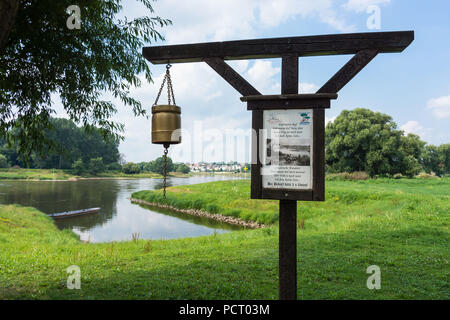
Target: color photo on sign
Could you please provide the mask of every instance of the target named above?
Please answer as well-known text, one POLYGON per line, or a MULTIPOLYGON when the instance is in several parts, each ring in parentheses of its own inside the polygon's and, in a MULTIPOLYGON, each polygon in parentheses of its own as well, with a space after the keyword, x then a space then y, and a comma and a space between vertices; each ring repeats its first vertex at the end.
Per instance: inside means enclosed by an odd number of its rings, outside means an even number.
POLYGON ((263 142, 262 150, 264 150, 261 161, 262 165, 261 172, 262 176, 263 188, 277 189, 306 190, 312 188, 312 147, 313 141, 312 137, 313 133, 312 129, 313 125, 312 110, 308 109, 301 109, 299 110, 268 110, 264 111, 263 122, 263 142))

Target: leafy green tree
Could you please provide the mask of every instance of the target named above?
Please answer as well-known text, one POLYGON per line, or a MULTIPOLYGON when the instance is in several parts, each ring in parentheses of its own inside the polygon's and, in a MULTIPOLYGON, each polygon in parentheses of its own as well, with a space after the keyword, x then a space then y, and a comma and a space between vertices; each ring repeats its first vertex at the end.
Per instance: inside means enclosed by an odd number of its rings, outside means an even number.
MULTIPOLYGON (((17 165, 21 167, 24 167, 24 162, 20 154, 16 145, 10 145, 5 138, 4 138, 0 136, 0 153, 6 156, 8 162, 9 162, 11 166, 17 165)), ((14 129, 10 131, 14 131, 16 129, 14 129)))
POLYGON ((421 140, 419 136, 410 133, 406 136, 402 135, 399 150, 403 155, 403 160, 401 166, 398 173, 404 174, 409 177, 413 177, 419 173, 423 170, 421 163, 424 150, 425 142, 421 140))
POLYGON ((450 143, 446 144, 443 144, 439 146, 439 152, 441 155, 442 162, 444 170, 443 171, 444 174, 450 174, 450 143))
POLYGON ((94 175, 96 175, 101 172, 105 171, 105 166, 104 166, 102 157, 97 157, 99 158, 94 158, 90 159, 89 164, 89 172, 94 175))
POLYGON ((155 160, 148 162, 145 166, 146 170, 152 172, 156 172, 155 169, 155 162, 156 164, 155 160))
MULTIPOLYGON (((164 159, 163 157, 159 157, 152 162, 152 171, 156 173, 163 174, 164 172, 164 159)), ((171 158, 169 157, 167 157, 167 174, 168 172, 172 172, 175 170, 173 162, 171 158)))
POLYGON ((422 159, 423 154, 425 145, 426 143, 420 139, 421 138, 417 135, 409 133, 405 136, 401 137, 402 141, 401 148, 400 150, 406 154, 409 155, 413 156, 414 158, 419 160, 422 159))
POLYGON ((141 167, 141 171, 151 172, 153 168, 153 166, 152 162, 142 162, 140 163, 141 167))
POLYGON ((444 144, 439 146, 429 145, 425 146, 423 158, 423 165, 425 172, 430 173, 434 173, 439 176, 450 173, 450 144, 444 144))
POLYGON ((86 169, 84 164, 81 158, 77 160, 72 164, 73 173, 76 175, 80 175, 84 173, 86 169))
POLYGON ((333 122, 328 124, 326 128, 326 162, 329 172, 345 172, 366 171, 370 176, 381 175, 393 175, 397 173, 410 176, 418 173, 421 168, 419 162, 424 143, 415 135, 404 136, 402 131, 398 129, 392 118, 388 115, 361 108, 350 111, 344 110, 333 122))
MULTIPOLYGON (((91 158, 95 158, 102 157, 104 165, 107 165, 118 161, 120 156, 118 151, 119 141, 112 136, 109 137, 109 142, 105 141, 98 128, 92 127, 87 128, 83 127, 77 127, 73 121, 67 119, 53 118, 50 120, 54 128, 45 130, 44 134, 52 140, 54 145, 52 149, 47 147, 40 151, 38 150, 33 151, 31 155, 31 161, 27 162, 29 167, 38 168, 51 168, 70 169, 73 163, 81 157, 84 163, 88 164, 91 158)), ((17 145, 9 147, 5 140, 0 139, 0 152, 6 156, 12 165, 16 165, 24 166, 23 158, 20 154, 17 145)), ((16 129, 11 130, 16 132, 16 129)))
POLYGON ((107 167, 108 170, 117 171, 122 171, 122 164, 121 166, 118 162, 114 162, 110 164, 107 167))
POLYGON ((7 159, 3 154, 0 154, 0 168, 8 168, 9 166, 7 159))
POLYGON ((129 90, 132 86, 141 87, 140 73, 145 76, 146 81, 151 82, 150 68, 142 54, 142 47, 163 39, 158 30, 172 23, 153 14, 152 0, 138 0, 143 6, 142 16, 131 20, 119 16, 123 7, 123 0, 90 0, 80 2, 81 16, 81 29, 71 29, 67 27, 68 13, 67 8, 75 3, 71 0, 5 0, 0 1, 0 110, 0 134, 15 140, 22 155, 29 157, 32 151, 49 146, 51 141, 44 131, 51 127, 50 117, 54 112, 52 105, 52 94, 59 94, 63 106, 70 119, 78 123, 97 126, 104 136, 114 134, 117 138, 123 130, 123 125, 110 120, 117 110, 115 105, 110 101, 102 99, 102 94, 106 93, 119 99, 121 104, 130 107, 136 116, 145 114, 145 110, 139 101, 130 96, 129 90), (11 135, 11 128, 17 128, 15 135, 11 135))
POLYGON ((122 166, 122 171, 126 174, 136 174, 140 173, 140 167, 139 165, 132 162, 128 162, 122 166))
POLYGON ((177 172, 180 172, 186 174, 190 172, 190 167, 185 164, 179 164, 176 169, 177 172))
POLYGON ((40 150, 34 149, 32 153, 32 162, 30 166, 40 168, 54 168, 65 169, 70 168, 73 162, 81 156, 79 145, 83 145, 82 139, 83 140, 87 134, 83 134, 82 129, 78 128, 74 122, 67 119, 57 118, 51 118, 50 121, 52 129, 46 129, 43 134, 50 140, 52 141, 52 147, 47 146, 40 150))
POLYGON ((116 162, 119 160, 119 153, 118 148, 119 144, 119 140, 112 136, 108 136, 107 141, 104 140, 100 131, 98 128, 89 126, 91 127, 83 127, 80 132, 81 136, 80 140, 77 141, 78 150, 82 157, 85 162, 88 162, 91 158, 102 157, 105 164, 116 162))

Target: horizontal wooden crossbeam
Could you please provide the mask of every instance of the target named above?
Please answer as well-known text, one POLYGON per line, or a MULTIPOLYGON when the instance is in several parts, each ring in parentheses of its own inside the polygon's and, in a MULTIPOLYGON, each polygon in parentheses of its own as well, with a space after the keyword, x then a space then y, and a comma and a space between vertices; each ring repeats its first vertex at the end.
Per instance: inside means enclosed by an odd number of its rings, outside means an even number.
POLYGON ((254 95, 244 96, 240 98, 241 101, 246 102, 250 101, 273 100, 287 101, 296 100, 303 100, 326 99, 337 99, 338 95, 335 93, 307 93, 305 94, 292 94, 270 95, 254 95))
POLYGON ((414 31, 401 31, 399 32, 379 32, 344 34, 274 38, 217 42, 147 47, 143 48, 143 54, 146 59, 155 64, 194 62, 199 62, 207 58, 220 58, 227 60, 271 58, 277 58, 285 55, 310 56, 350 54, 356 54, 363 50, 374 50, 379 53, 402 52, 414 39, 414 31))
POLYGON ((323 109, 330 108, 330 99, 337 99, 337 94, 330 94, 322 93, 320 94, 293 94, 271 95, 259 95, 245 96, 240 98, 241 101, 247 102, 247 110, 262 110, 285 109, 323 109))

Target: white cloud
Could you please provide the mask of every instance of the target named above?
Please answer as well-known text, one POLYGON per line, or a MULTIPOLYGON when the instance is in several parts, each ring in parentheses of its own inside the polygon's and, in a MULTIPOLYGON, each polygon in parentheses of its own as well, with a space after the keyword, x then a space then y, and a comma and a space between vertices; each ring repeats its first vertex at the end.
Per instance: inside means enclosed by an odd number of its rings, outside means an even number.
POLYGON ((280 82, 274 79, 274 75, 275 76, 280 74, 280 67, 273 67, 272 61, 264 60, 256 60, 246 73, 246 77, 249 82, 252 83, 257 90, 264 94, 278 92, 280 91, 280 82))
POLYGON ((327 0, 317 0, 313 1, 307 0, 278 0, 276 1, 270 0, 255 2, 259 11, 260 24, 266 27, 274 27, 280 24, 296 17, 306 18, 313 17, 318 17, 320 21, 331 26, 339 31, 346 32, 354 30, 354 26, 347 25, 343 19, 338 19, 336 11, 333 7, 333 1, 327 0))
POLYGON ((249 65, 249 61, 247 60, 230 60, 232 61, 227 61, 227 62, 231 67, 237 71, 237 72, 242 73, 246 71, 249 65))
POLYGON ((208 161, 228 161, 232 160, 243 161, 249 161, 250 156, 251 126, 251 113, 241 110, 240 117, 235 115, 230 117, 219 115, 208 116, 197 119, 190 114, 184 122, 183 127, 185 128, 182 134, 183 143, 172 147, 168 155, 177 161, 189 162, 208 161))
POLYGON ((313 83, 301 82, 299 85, 299 92, 302 93, 316 93, 319 88, 320 87, 313 83))
POLYGON ((342 6, 346 9, 350 11, 354 11, 358 13, 365 11, 368 7, 373 5, 390 4, 392 0, 349 0, 342 6))
POLYGON ((326 125, 331 122, 331 123, 335 121, 336 117, 336 116, 330 118, 325 116, 325 125, 326 125))
POLYGON ((421 139, 425 139, 430 136, 431 130, 431 129, 423 127, 418 121, 412 120, 407 122, 399 128, 405 132, 405 135, 412 133, 418 135, 421 139))
POLYGON ((256 37, 260 31, 268 30, 298 18, 304 19, 309 18, 315 19, 336 29, 341 32, 355 31, 354 25, 348 25, 344 19, 338 16, 338 11, 333 0, 248 0, 244 1, 238 0, 217 1, 197 0, 184 1, 174 0, 165 0, 154 3, 154 7, 159 16, 173 19, 173 25, 163 29, 168 44, 213 41, 218 41, 256 37))
POLYGON ((448 96, 444 96, 432 99, 430 99, 427 103, 427 107, 432 110, 434 115, 440 118, 445 118, 450 117, 450 95, 448 96))
POLYGON ((341 32, 345 32, 347 33, 353 32, 357 31, 355 25, 348 25, 344 19, 338 17, 335 10, 333 9, 329 9, 325 10, 322 10, 319 14, 320 21, 326 23, 337 30, 341 32))
POLYGON ((174 24, 166 29, 166 39, 168 43, 183 43, 207 41, 216 41, 233 38, 237 36, 241 39, 245 37, 255 35, 251 23, 255 20, 253 6, 252 2, 235 0, 223 1, 212 1, 192 0, 188 1, 170 0, 156 2, 154 6, 158 15, 170 17, 173 20, 174 24))
MULTIPOLYGON (((183 100, 208 101, 215 97, 220 96, 220 91, 216 90, 219 86, 220 77, 208 66, 204 63, 188 63, 173 65, 170 71, 175 97, 182 97, 183 100)), ((153 83, 149 85, 146 81, 144 75, 139 76, 142 82, 142 87, 130 89, 131 95, 139 99, 144 103, 151 105, 154 101, 150 100, 155 99, 165 75, 165 68, 159 67, 159 73, 153 70, 153 83)), ((160 101, 167 101, 167 84, 161 93, 160 101)), ((155 66, 151 66, 152 70, 155 66)))

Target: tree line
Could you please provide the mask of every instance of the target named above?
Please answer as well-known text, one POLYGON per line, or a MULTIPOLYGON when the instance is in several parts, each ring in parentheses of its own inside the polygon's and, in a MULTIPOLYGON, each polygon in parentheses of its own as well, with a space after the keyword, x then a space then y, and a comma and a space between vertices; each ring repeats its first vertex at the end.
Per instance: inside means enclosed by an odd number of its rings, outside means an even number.
MULTIPOLYGON (((78 127, 73 121, 61 118, 52 118, 50 121, 51 126, 43 133, 52 143, 41 149, 37 148, 28 154, 23 153, 19 145, 12 143, 4 138, 0 138, 0 167, 6 167, 11 166, 44 169, 72 169, 79 174, 86 172, 90 172, 94 174, 107 170, 116 170, 121 168, 119 164, 120 154, 118 150, 119 140, 112 135, 110 135, 105 138, 98 128, 91 126, 78 127)), ((16 129, 12 129, 10 134, 13 135, 16 129)))
MULTIPOLYGON (((129 174, 136 174, 142 172, 152 172, 160 174, 164 173, 164 157, 159 157, 153 161, 147 162, 143 162, 137 163, 129 162, 123 165, 122 169, 124 173, 129 174)), ((190 168, 186 164, 180 163, 174 163, 170 157, 167 157, 167 165, 166 169, 167 173, 172 172, 177 172, 186 174, 190 172, 190 168)))
MULTIPOLYGON (((410 177, 414 176, 421 172, 432 173, 441 176, 450 174, 450 144, 443 144, 439 146, 429 145, 414 134, 405 135, 403 131, 398 129, 396 124, 389 115, 365 109, 359 108, 351 111, 345 110, 333 121, 326 126, 326 168, 328 173, 349 172, 358 172, 363 171, 372 177, 402 175, 410 177)), ((36 148, 28 157, 24 156, 19 146, 11 143, 4 138, 0 138, 0 167, 16 166, 23 167, 49 169, 54 168, 67 169, 78 175, 89 173, 94 175, 107 170, 121 171, 127 174, 134 174, 142 172, 152 172, 163 174, 164 170, 164 158, 160 157, 152 161, 136 163, 126 163, 118 151, 119 140, 112 135, 105 139, 100 129, 92 126, 78 127, 72 120, 57 118, 50 119, 52 129, 46 129, 45 135, 52 141, 52 145, 40 150, 36 148)), ((184 164, 175 164, 168 156, 167 163, 167 172, 174 172, 189 173, 189 167, 184 164)))
POLYGON ((419 136, 410 133, 405 135, 403 131, 398 129, 396 124, 389 115, 361 108, 357 108, 351 111, 345 110, 332 122, 328 123, 326 127, 326 168, 329 173, 366 171, 369 176, 393 176, 397 174, 412 177, 421 172, 432 173, 442 176, 450 173, 450 143, 437 146, 431 145, 421 140, 419 136))
MULTIPOLYGON (((60 118, 52 118, 50 121, 51 127, 44 133, 48 139, 52 141, 52 145, 42 150, 37 149, 32 151, 28 157, 22 154, 19 146, 8 142, 7 140, 0 138, 0 168, 15 167, 24 167, 40 169, 63 169, 68 170, 77 175, 90 174, 95 175, 102 172, 108 171, 121 171, 127 174, 136 174, 142 172, 152 172, 163 174, 164 170, 164 161, 163 156, 149 162, 141 162, 136 164, 131 162, 125 163, 124 158, 119 152, 119 140, 112 135, 109 136, 105 139, 99 128, 91 126, 87 127, 85 126, 79 127, 71 120, 60 118)), ((187 165, 173 163, 172 159, 168 156, 167 163, 167 172, 171 172, 175 171, 183 173, 189 173, 190 169, 187 165)))

